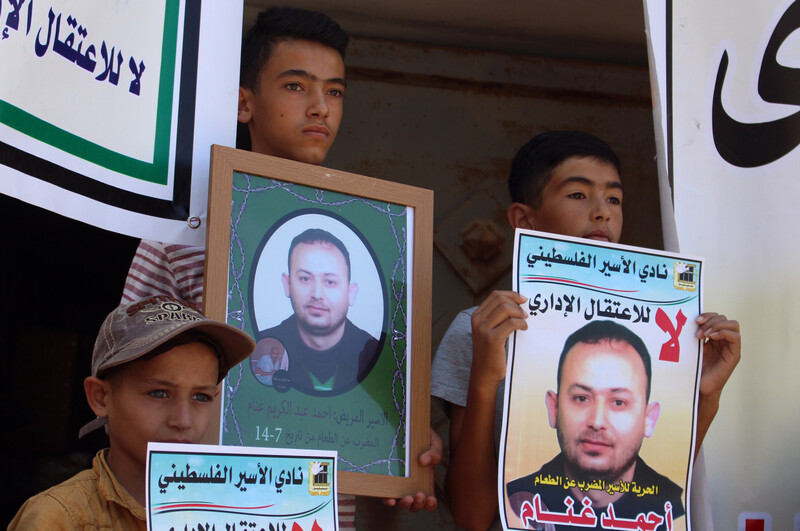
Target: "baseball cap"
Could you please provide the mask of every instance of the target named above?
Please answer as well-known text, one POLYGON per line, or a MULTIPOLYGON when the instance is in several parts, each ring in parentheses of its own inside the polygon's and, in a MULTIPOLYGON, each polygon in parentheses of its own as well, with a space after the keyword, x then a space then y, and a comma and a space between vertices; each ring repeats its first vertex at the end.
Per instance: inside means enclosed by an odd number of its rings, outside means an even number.
MULTIPOLYGON (((188 332, 195 337, 211 344, 219 357, 220 366, 217 382, 221 381, 232 367, 244 360, 254 351, 255 343, 248 334, 228 324, 207 318, 190 304, 166 295, 156 295, 131 303, 124 303, 111 312, 104 320, 94 346, 91 371, 92 376, 100 377, 110 369, 138 359, 154 351, 166 343, 188 332)), ((98 418, 83 427, 78 434, 80 438, 105 424, 105 418, 98 418)))

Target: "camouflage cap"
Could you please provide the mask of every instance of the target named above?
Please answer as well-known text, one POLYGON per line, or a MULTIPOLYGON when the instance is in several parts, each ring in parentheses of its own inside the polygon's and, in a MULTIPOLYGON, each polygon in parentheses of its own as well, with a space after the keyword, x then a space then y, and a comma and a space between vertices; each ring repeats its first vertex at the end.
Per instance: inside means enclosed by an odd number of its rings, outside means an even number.
MULTIPOLYGON (((133 303, 122 304, 109 314, 104 321, 96 340, 93 353, 91 375, 99 378, 108 370, 143 357, 168 342, 188 332, 213 345, 219 358, 220 367, 217 382, 221 381, 232 367, 244 360, 253 352, 256 344, 248 334, 230 325, 207 318, 186 302, 164 295, 155 295, 133 303)), ((80 437, 105 424, 105 419, 98 418, 83 427, 79 432, 80 437)))

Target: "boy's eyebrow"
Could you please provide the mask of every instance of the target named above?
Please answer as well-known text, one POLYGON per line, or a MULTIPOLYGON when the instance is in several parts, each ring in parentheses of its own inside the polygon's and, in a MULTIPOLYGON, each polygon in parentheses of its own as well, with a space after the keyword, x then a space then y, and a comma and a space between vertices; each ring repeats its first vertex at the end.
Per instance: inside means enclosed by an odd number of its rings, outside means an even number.
MULTIPOLYGON (((147 385, 153 386, 168 387, 172 387, 176 383, 158 378, 148 378, 144 380, 147 385)), ((201 385, 195 388, 203 390, 216 389, 217 385, 212 385, 201 385)))
MULTIPOLYGON (((304 70, 300 69, 290 69, 280 73, 277 77, 279 79, 287 77, 302 77, 308 79, 312 81, 321 81, 316 75, 304 70)), ((342 85, 346 87, 346 81, 342 78, 331 78, 324 80, 326 82, 337 83, 342 85)))
MULTIPOLYGON (((566 185, 578 183, 579 184, 583 184, 589 186, 595 184, 595 182, 583 176, 576 175, 565 178, 559 185, 559 189, 565 187, 566 185)), ((606 189, 616 189, 623 190, 623 184, 619 181, 612 181, 606 184, 606 189)))

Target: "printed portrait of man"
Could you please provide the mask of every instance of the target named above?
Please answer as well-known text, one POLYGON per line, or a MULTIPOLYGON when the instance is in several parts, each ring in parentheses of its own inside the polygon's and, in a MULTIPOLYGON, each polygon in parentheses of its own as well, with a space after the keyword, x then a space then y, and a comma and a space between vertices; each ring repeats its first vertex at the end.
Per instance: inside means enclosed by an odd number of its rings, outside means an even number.
POLYGON ((289 366, 288 359, 284 346, 275 338, 265 338, 258 342, 254 351, 250 358, 250 363, 253 374, 258 381, 263 384, 269 386, 273 386, 273 377, 277 371, 287 371, 289 366))
POLYGON ((288 357, 291 386, 302 392, 316 395, 337 394, 353 388, 369 373, 379 354, 380 342, 372 335, 354 324, 348 317, 348 310, 354 306, 359 295, 359 283, 352 278, 350 253, 341 240, 328 231, 320 228, 308 228, 293 238, 289 246, 286 272, 281 274, 283 293, 291 302, 293 313, 276 326, 261 331, 258 337, 275 339, 284 347, 288 357))
POLYGON ((565 342, 558 362, 556 391, 547 391, 545 401, 549 425, 555 430, 561 452, 534 473, 508 482, 506 488, 510 506, 530 529, 555 530, 586 528, 588 522, 596 529, 602 529, 602 517, 634 520, 641 514, 655 513, 654 518, 666 518, 665 503, 670 502, 672 520, 684 515, 681 487, 649 466, 639 455, 643 440, 653 435, 661 410, 660 403, 650 400, 652 372, 650 355, 642 339, 626 327, 611 321, 592 321, 570 335, 565 342), (533 512, 540 512, 545 515, 532 522, 533 512), (565 517, 567 513, 575 515, 571 521, 565 517))

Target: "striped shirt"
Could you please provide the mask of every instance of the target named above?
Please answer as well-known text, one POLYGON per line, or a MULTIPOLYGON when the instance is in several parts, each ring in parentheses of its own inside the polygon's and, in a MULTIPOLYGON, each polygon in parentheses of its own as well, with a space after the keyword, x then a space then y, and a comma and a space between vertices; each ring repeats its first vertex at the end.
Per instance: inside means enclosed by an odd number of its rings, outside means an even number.
POLYGON ((168 244, 147 240, 141 240, 128 272, 121 301, 123 303, 133 302, 152 295, 167 294, 190 303, 199 309, 202 309, 205 254, 205 248, 201 247, 175 244, 168 244))

